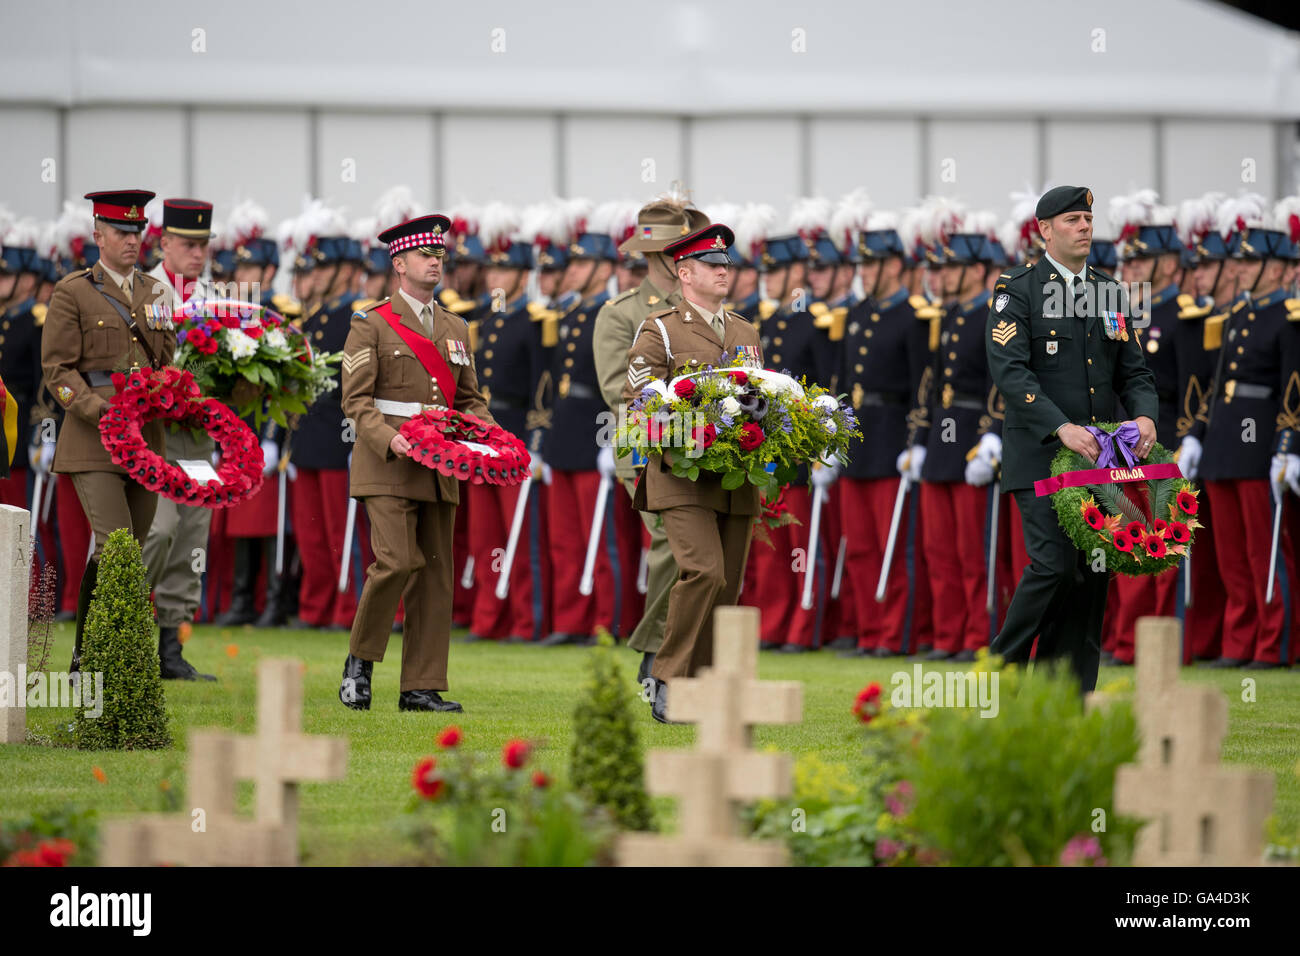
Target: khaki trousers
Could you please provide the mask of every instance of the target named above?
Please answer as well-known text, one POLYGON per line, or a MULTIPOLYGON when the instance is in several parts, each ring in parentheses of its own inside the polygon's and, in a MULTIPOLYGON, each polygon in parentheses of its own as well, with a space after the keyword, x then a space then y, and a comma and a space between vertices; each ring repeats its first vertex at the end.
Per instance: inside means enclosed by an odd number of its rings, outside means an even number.
MULTIPOLYGON (((650 545, 647 560, 647 588, 645 604, 642 617, 629 637, 628 647, 639 652, 657 654, 663 644, 668 608, 669 595, 678 577, 679 570, 663 526, 656 513, 640 512, 641 517, 650 534, 650 545)), ((623 484, 629 495, 634 497, 635 480, 625 480, 623 484)))
POLYGON ((448 503, 419 501, 393 496, 372 496, 364 499, 375 560, 368 568, 351 632, 350 653, 359 659, 375 662, 383 661, 400 600, 405 605, 400 690, 448 690, 447 671, 453 592, 452 544, 456 505, 448 503))
MULTIPOLYGON (((113 531, 123 528, 129 529, 143 547, 159 498, 127 475, 108 472, 78 472, 69 474, 93 534, 93 552, 90 560, 98 561, 109 536, 113 531)), ((83 561, 83 554, 69 557, 72 561, 83 561)))
POLYGON ((660 512, 666 535, 681 574, 670 590, 663 644, 655 658, 651 675, 660 680, 693 675, 701 668, 711 665, 713 648, 713 614, 716 607, 736 604, 752 535, 753 516, 719 513, 709 508, 691 505, 673 507, 660 512))
MULTIPOLYGON (((209 508, 182 505, 160 496, 143 548, 143 557, 154 599, 159 627, 177 627, 194 618, 202 597, 202 579, 208 556, 209 532, 212 513, 209 508)), ((214 441, 206 435, 195 436, 187 429, 168 426, 165 440, 165 458, 174 465, 178 460, 209 460, 214 447, 214 441)))

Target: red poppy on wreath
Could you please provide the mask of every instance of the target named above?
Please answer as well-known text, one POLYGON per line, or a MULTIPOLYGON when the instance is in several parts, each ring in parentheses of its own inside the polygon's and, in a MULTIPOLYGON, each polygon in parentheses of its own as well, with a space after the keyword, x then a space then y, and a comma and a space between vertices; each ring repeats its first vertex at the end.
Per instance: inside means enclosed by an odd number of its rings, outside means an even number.
POLYGON ((1198 508, 1198 501, 1195 495, 1187 491, 1180 491, 1177 496, 1177 507, 1183 513, 1190 516, 1195 516, 1198 508))
POLYGON ((1164 540, 1160 535, 1152 533, 1146 536, 1144 541, 1144 545, 1149 556, 1157 559, 1165 557, 1167 549, 1164 540))
POLYGON ((523 443, 515 436, 496 425, 490 425, 466 413, 446 408, 429 408, 401 425, 400 432, 411 444, 410 458, 444 475, 477 484, 510 486, 522 483, 529 476, 530 456, 523 443))
POLYGON ((171 367, 159 370, 138 370, 129 375, 116 374, 111 378, 117 390, 99 421, 100 438, 112 461, 145 488, 181 504, 213 508, 226 507, 244 500, 259 489, 264 481, 259 439, 228 407, 213 399, 202 398, 191 374, 171 367), (200 483, 150 449, 143 436, 144 424, 161 418, 205 430, 215 441, 222 456, 215 480, 200 483))
POLYGON ((1175 521, 1169 524, 1168 537, 1178 544, 1186 544, 1190 539, 1191 535, 1190 530, 1186 524, 1175 521))
POLYGON ((1146 529, 1143 523, 1138 521, 1132 521, 1126 525, 1124 529, 1133 544, 1140 544, 1146 533, 1146 529))
POLYGON ((690 379, 682 379, 674 384, 673 389, 676 395, 681 398, 689 399, 694 396, 696 389, 695 383, 690 379))
POLYGON ((1104 526, 1105 519, 1104 515, 1100 509, 1094 506, 1089 506, 1084 514, 1084 521, 1094 530, 1101 531, 1104 526))
POLYGON ((1162 538, 1169 538, 1169 531, 1168 524, 1164 521, 1160 519, 1155 519, 1152 524, 1152 529, 1154 533, 1162 538))
POLYGON ((1134 543, 1130 537, 1126 530, 1119 530, 1113 533, 1113 544, 1116 549, 1125 553, 1131 553, 1133 549, 1134 543))
POLYGON ((760 426, 753 422, 747 422, 742 425, 738 443, 741 449, 745 451, 751 451, 759 447, 765 439, 765 435, 760 426))

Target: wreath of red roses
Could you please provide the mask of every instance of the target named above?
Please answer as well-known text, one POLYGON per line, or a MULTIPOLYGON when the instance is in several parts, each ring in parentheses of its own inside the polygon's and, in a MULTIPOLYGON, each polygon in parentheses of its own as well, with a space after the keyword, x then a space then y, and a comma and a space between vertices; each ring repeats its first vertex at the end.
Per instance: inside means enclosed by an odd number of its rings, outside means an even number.
POLYGON ((113 463, 125 469, 137 483, 177 503, 216 509, 235 505, 253 495, 263 483, 263 457, 257 437, 229 408, 217 400, 203 397, 190 372, 167 366, 160 370, 144 369, 110 376, 117 391, 99 421, 101 440, 113 463), (162 418, 205 430, 216 442, 221 454, 217 480, 201 484, 148 448, 142 433, 144 423, 162 418))
POLYGON ((490 425, 469 414, 451 409, 429 409, 403 423, 399 431, 411 444, 410 458, 442 474, 472 483, 508 486, 520 484, 529 474, 530 456, 524 444, 514 435, 497 425, 490 425), (464 445, 465 440, 481 444, 497 452, 498 458, 464 445))

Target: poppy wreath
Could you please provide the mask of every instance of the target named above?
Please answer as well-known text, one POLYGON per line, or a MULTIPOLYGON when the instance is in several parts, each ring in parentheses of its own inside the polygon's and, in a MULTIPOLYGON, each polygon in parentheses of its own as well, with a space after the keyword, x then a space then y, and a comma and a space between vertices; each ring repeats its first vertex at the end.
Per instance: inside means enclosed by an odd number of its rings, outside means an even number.
MULTIPOLYGON (((1131 576, 1157 575, 1173 567, 1186 555, 1197 527, 1198 490, 1183 476, 1062 487, 1051 495, 1061 527, 1076 546, 1090 556, 1098 548, 1104 555, 1107 569, 1131 576)), ((1064 446, 1052 461, 1051 476, 1097 469, 1097 464, 1064 446)), ((1147 457, 1138 459, 1134 467, 1174 464, 1174 455, 1156 441, 1147 457)), ((1105 422, 1096 427, 1112 434, 1121 426, 1105 422)))
POLYGON ((191 373, 170 366, 159 370, 141 369, 128 374, 116 373, 110 376, 117 391, 99 421, 101 440, 113 463, 125 469, 135 481, 152 491, 177 503, 216 509, 238 504, 258 491, 263 482, 263 456, 256 434, 228 408, 216 399, 203 397, 191 373), (201 428, 215 441, 220 452, 219 479, 201 483, 148 448, 142 430, 145 423, 161 418, 192 428, 201 428))
POLYGON ((508 486, 520 484, 529 474, 530 456, 524 444, 514 435, 497 425, 490 425, 469 414, 451 409, 429 409, 403 423, 399 431, 411 444, 410 457, 421 464, 444 475, 477 484, 508 486), (491 449, 495 454, 475 448, 475 444, 491 449))

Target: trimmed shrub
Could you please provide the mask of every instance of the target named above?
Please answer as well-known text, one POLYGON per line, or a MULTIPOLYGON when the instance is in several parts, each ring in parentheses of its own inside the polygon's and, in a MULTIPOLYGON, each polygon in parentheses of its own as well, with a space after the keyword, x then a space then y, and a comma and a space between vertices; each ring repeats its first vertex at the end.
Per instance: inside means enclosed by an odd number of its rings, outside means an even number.
POLYGON ((77 711, 74 738, 77 749, 161 749, 171 746, 153 618, 140 547, 128 529, 120 529, 111 533, 102 553, 95 590, 88 611, 82 647, 81 670, 84 680, 90 680, 97 671, 103 674, 103 711, 97 718, 88 717, 84 707, 77 711))

